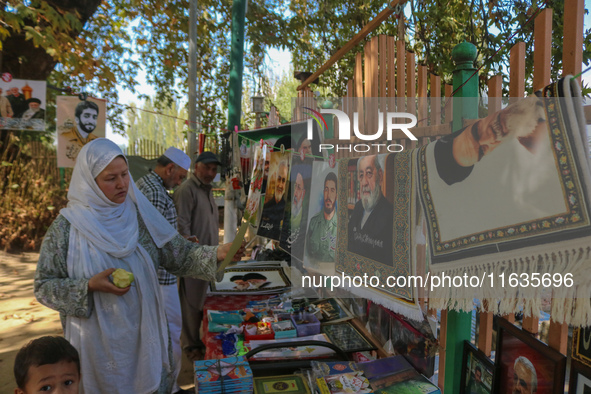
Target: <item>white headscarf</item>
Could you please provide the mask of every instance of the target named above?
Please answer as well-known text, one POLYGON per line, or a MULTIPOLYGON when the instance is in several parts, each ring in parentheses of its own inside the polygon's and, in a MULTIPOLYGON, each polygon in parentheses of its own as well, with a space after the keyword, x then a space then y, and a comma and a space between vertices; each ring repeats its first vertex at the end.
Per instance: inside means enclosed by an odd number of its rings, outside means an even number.
POLYGON ((65 337, 79 350, 82 370, 82 393, 151 393, 157 391, 161 381, 161 370, 169 371, 167 323, 155 267, 151 257, 139 243, 138 211, 157 247, 162 247, 178 233, 136 187, 130 175, 130 184, 126 200, 120 204, 110 201, 98 187, 95 178, 118 156, 124 157, 120 149, 111 141, 100 138, 90 142, 81 149, 76 161, 68 194, 68 206, 60 212, 71 224, 67 262, 68 274, 71 279, 89 278, 109 268, 123 268, 133 273, 136 279, 128 293, 122 296, 101 292, 88 293, 91 312, 89 318, 66 317, 65 337))

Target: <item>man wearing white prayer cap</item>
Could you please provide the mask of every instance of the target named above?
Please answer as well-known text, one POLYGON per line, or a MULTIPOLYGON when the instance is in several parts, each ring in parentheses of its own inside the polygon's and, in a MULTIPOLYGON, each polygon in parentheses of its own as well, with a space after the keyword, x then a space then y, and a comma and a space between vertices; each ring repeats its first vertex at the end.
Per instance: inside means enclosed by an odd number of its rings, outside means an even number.
MULTIPOLYGON (((177 230, 177 212, 173 201, 168 191, 181 184, 186 177, 191 161, 188 155, 178 148, 170 147, 158 158, 156 167, 135 183, 137 187, 170 223, 177 230)), ((158 273, 158 277, 163 296, 173 351, 175 382, 172 393, 183 392, 175 381, 180 371, 182 353, 180 342, 182 319, 179 295, 177 288, 177 277, 169 273, 160 266, 158 273)))

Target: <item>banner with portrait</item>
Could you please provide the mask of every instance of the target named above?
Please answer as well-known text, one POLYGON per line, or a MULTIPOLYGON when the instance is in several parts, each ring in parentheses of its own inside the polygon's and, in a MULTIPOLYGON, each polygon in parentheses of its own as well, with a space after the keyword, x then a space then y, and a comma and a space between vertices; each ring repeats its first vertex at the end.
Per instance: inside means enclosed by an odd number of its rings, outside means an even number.
POLYGON ((315 160, 312 171, 312 182, 309 194, 310 198, 307 219, 308 219, 304 255, 304 266, 319 271, 326 275, 333 275, 335 271, 334 267, 337 244, 337 201, 338 181, 337 168, 331 168, 328 162, 315 160))
POLYGON ((246 207, 244 214, 244 218, 249 224, 257 229, 260 218, 261 195, 263 191, 263 183, 265 180, 265 162, 269 161, 268 154, 269 156, 268 147, 265 145, 254 147, 254 158, 251 177, 250 176, 246 207))
POLYGON ((281 230, 284 220, 284 215, 287 203, 289 203, 288 197, 289 181, 289 174, 291 151, 282 152, 278 151, 270 152, 269 168, 265 196, 262 214, 257 235, 279 241, 281 234, 281 230))
POLYGON ((290 171, 290 188, 289 199, 290 203, 286 208, 284 216, 284 224, 281 232, 280 247, 287 252, 291 254, 292 258, 299 262, 302 262, 306 235, 308 208, 310 197, 310 189, 312 181, 312 167, 314 159, 293 153, 290 171))
POLYGON ((411 319, 419 320, 423 317, 415 294, 416 286, 408 282, 388 282, 388 278, 407 278, 415 274, 416 260, 414 237, 416 218, 416 176, 415 167, 416 149, 404 152, 389 154, 365 156, 355 159, 340 161, 338 172, 338 230, 336 260, 336 271, 355 278, 370 277, 370 281, 362 286, 354 285, 346 289, 355 295, 367 298, 411 319))
POLYGON ((14 79, 7 82, 0 78, 0 129, 13 130, 23 130, 44 131, 46 126, 45 120, 47 104, 46 99, 46 81, 41 81, 14 79))
POLYGON ((443 273, 453 276, 464 275, 487 280, 479 286, 440 286, 431 293, 430 307, 471 310, 474 297, 491 301, 487 303, 496 313, 499 299, 503 299, 500 305, 500 313, 507 314, 521 310, 539 312, 539 301, 543 287, 551 287, 555 298, 579 298, 566 310, 552 310, 552 316, 557 322, 578 325, 591 325, 591 307, 588 290, 591 284, 589 245, 591 241, 590 184, 591 177, 588 142, 579 86, 573 78, 567 76, 534 95, 518 101, 449 135, 420 148, 418 158, 420 194, 427 222, 432 275, 443 273), (508 279, 513 275, 520 275, 518 283, 501 282, 504 275, 508 279), (535 277, 550 279, 543 286, 535 284, 535 277), (574 286, 563 285, 568 274, 574 281, 574 286), (523 304, 517 305, 515 299, 523 300, 523 304))
POLYGON ((57 163, 58 167, 74 167, 76 158, 81 148, 88 142, 94 139, 106 136, 106 101, 90 97, 85 100, 80 100, 78 96, 57 96, 56 100, 57 106, 57 163))

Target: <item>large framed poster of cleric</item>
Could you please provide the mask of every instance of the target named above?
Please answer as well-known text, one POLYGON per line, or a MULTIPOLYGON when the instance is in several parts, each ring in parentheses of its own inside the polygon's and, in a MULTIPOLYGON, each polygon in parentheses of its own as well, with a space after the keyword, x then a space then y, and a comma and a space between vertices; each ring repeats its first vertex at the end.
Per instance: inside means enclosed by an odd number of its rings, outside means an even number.
POLYGON ((416 151, 412 151, 380 155, 371 155, 339 162, 338 177, 338 229, 336 263, 336 270, 354 279, 367 278, 365 283, 344 283, 343 286, 358 296, 373 300, 393 311, 414 319, 420 319, 422 315, 417 302, 413 283, 387 282, 387 278, 406 278, 415 274, 416 254, 414 250, 414 226, 416 222, 416 191, 414 174, 416 151))
POLYGON ((45 131, 46 98, 46 81, 40 81, 13 79, 8 82, 0 79, 0 129, 11 130, 22 130, 45 131))
POLYGON ((73 167, 77 156, 80 150, 87 142, 100 137, 105 137, 106 133, 106 101, 90 97, 85 100, 81 100, 76 96, 58 96, 56 100, 57 104, 57 163, 58 167, 73 167))

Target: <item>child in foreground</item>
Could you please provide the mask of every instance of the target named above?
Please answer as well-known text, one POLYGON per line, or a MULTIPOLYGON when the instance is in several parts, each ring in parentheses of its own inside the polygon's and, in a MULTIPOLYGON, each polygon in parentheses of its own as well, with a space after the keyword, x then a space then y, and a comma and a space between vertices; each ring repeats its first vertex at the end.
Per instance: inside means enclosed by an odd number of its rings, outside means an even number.
POLYGON ((45 393, 60 394, 64 393, 75 394, 79 393, 80 373, 80 364, 78 352, 65 338, 56 336, 44 336, 30 342, 20 349, 15 359, 14 370, 15 379, 18 386, 15 390, 15 394, 22 394, 45 393))

